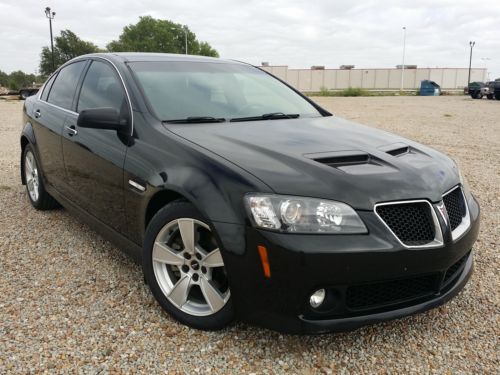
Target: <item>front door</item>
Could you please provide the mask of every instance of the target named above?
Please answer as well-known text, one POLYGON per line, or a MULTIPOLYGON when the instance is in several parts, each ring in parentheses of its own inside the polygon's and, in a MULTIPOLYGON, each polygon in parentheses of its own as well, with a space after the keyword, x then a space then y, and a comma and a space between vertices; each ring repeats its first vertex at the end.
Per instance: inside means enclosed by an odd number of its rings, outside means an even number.
POLYGON ((123 135, 130 131, 130 122, 124 121, 124 130, 111 130, 86 128, 77 126, 78 113, 85 109, 106 107, 116 109, 125 120, 130 118, 127 99, 123 85, 113 66, 104 61, 98 60, 93 60, 84 78, 79 95, 77 97, 76 113, 68 114, 64 127, 63 136, 63 152, 65 167, 73 201, 79 206, 108 225, 122 233, 126 233, 126 226, 123 185, 123 169, 127 146, 128 137, 123 135))
POLYGON ((58 191, 64 192, 66 184, 66 179, 62 154, 62 148, 61 137, 66 117, 70 114, 77 85, 84 68, 86 61, 80 61, 68 65, 64 67, 47 82, 39 99, 34 102, 32 117, 34 119, 32 123, 37 144, 38 158, 42 168, 44 180, 58 191))

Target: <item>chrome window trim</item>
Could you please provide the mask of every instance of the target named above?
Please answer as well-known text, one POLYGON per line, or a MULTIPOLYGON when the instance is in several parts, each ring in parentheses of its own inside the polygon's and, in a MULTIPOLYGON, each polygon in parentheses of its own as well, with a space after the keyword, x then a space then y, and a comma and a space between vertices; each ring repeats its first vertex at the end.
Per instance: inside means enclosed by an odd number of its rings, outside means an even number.
MULTIPOLYGON (((451 233, 452 235, 452 240, 455 241, 463 236, 470 226, 470 216, 468 207, 468 203, 462 187, 461 185, 456 185, 456 186, 444 193, 442 197, 444 197, 459 188, 465 205, 465 216, 463 216, 462 221, 451 233)), ((449 215, 448 220, 449 222, 449 215)))
POLYGON ((374 213, 400 244, 406 248, 410 249, 414 249, 433 248, 440 247, 444 245, 442 230, 436 213, 433 205, 429 201, 422 199, 415 200, 411 200, 388 202, 378 203, 374 205, 374 213), (384 206, 396 205, 401 204, 411 204, 414 203, 425 203, 429 205, 434 226, 435 232, 435 236, 434 240, 426 244, 422 245, 408 245, 402 242, 396 234, 392 230, 377 212, 377 207, 384 206))
POLYGON ((40 101, 44 102, 45 104, 61 110, 68 113, 75 115, 77 115, 79 114, 75 112, 59 106, 40 99, 40 101))
POLYGON ((71 60, 64 64, 48 77, 41 89, 39 91, 37 96, 37 100, 56 108, 60 109, 66 112, 74 115, 78 115, 78 113, 50 103, 41 99, 41 95, 47 83, 53 75, 70 63, 81 61, 96 59, 101 59, 106 61, 111 64, 111 65, 118 75, 121 81, 123 87, 125 91, 127 99, 130 112, 131 120, 131 136, 133 135, 134 129, 134 115, 130 97, 129 93, 124 81, 123 77, 115 64, 110 60, 104 57, 100 56, 89 56, 88 58, 84 58, 75 60, 71 60))

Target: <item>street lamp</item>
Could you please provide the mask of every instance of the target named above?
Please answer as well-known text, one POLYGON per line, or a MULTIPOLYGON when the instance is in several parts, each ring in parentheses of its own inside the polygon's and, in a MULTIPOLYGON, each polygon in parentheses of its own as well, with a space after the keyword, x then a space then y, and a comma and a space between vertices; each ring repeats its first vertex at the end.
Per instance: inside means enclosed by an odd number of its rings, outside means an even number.
POLYGON ((46 7, 45 10, 45 14, 46 16, 49 20, 50 29, 51 49, 52 64, 52 68, 53 72, 55 69, 54 50, 53 41, 52 22, 52 18, 53 20, 56 14, 55 12, 51 12, 51 8, 50 7, 46 7))
POLYGON ((471 72, 471 68, 472 54, 473 48, 475 45, 475 41, 471 41, 469 42, 470 48, 470 59, 469 63, 468 80, 468 88, 470 84, 471 72))
POLYGON ((404 83, 404 79, 405 61, 405 52, 406 34, 406 27, 403 27, 403 54, 402 59, 401 82, 400 91, 404 90, 403 89, 404 83))

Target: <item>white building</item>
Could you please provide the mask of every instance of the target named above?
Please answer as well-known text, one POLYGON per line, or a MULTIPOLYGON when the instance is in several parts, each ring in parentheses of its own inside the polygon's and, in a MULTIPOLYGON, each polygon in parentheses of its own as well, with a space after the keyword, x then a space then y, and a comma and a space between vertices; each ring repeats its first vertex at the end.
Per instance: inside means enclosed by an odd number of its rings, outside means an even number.
MULTIPOLYGON (((351 87, 372 90, 400 90, 402 69, 316 69, 290 69, 286 66, 262 66, 261 68, 273 74, 299 90, 305 92, 318 92, 323 87, 330 90, 337 90, 351 87)), ((468 68, 416 68, 404 70, 404 89, 419 89, 421 80, 430 80, 435 82, 445 90, 459 90, 467 86, 468 78, 468 68)), ((487 68, 472 68, 471 73, 471 81, 485 81, 487 77, 487 68)))

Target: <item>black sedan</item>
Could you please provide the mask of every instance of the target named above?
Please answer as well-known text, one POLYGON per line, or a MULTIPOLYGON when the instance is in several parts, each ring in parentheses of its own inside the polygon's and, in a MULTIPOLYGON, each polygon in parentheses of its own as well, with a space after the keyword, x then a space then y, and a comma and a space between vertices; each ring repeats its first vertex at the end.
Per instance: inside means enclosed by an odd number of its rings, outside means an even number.
POLYGON ((455 163, 446 155, 404 138, 340 119, 267 72, 240 62, 181 55, 123 53, 86 55, 72 60, 58 69, 47 81, 37 96, 27 98, 24 107, 21 166, 23 183, 33 206, 42 210, 64 206, 142 263, 146 283, 161 306, 178 321, 198 329, 221 329, 236 318, 280 331, 313 333, 346 330, 427 310, 451 299, 464 287, 473 269, 472 248, 479 230, 479 207, 455 163))

